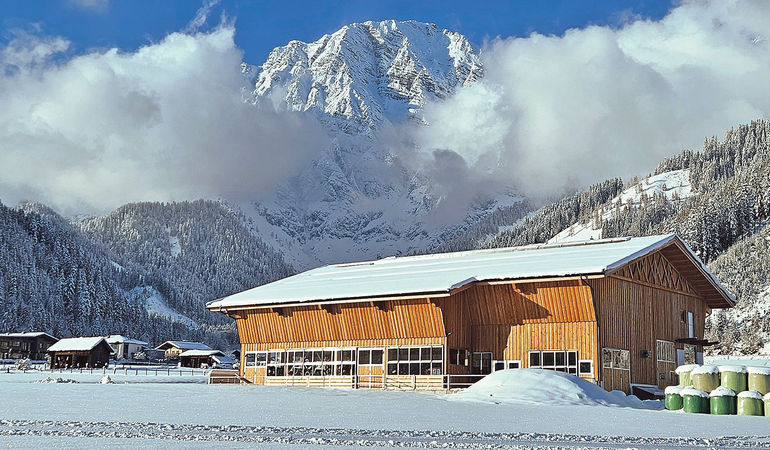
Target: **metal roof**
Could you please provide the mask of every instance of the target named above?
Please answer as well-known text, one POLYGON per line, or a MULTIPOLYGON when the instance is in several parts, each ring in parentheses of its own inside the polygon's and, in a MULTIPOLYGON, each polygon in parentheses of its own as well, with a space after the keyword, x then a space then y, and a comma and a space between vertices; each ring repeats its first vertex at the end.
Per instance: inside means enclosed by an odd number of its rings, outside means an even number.
MULTIPOLYGON (((245 291, 208 303, 207 307, 212 310, 243 307, 324 301, 381 298, 418 294, 430 294, 449 293, 453 290, 478 281, 510 280, 602 274, 675 242, 685 245, 675 234, 633 238, 622 238, 551 244, 539 244, 517 247, 404 257, 393 257, 372 261, 324 266, 245 291)), ((729 303, 735 301, 698 258, 687 248, 702 273, 729 303)))

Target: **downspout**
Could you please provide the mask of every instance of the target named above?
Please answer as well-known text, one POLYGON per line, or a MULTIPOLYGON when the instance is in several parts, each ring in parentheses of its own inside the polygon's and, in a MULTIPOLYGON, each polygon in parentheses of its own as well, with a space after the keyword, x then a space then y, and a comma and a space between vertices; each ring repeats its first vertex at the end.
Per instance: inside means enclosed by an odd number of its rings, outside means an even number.
POLYGON ((596 355, 597 367, 595 367, 595 371, 596 379, 601 387, 603 387, 602 366, 601 354, 600 327, 599 312, 596 297, 594 291, 594 287, 589 283, 588 278, 584 275, 580 275, 580 279, 583 284, 589 288, 595 315, 596 323, 596 355))

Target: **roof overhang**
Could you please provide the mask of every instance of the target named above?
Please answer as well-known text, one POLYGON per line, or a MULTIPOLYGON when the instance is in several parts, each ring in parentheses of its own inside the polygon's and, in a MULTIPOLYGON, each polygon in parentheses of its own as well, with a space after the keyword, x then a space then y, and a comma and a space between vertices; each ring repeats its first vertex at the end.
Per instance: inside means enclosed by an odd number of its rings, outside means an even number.
POLYGON ((672 235, 663 245, 641 251, 609 267, 606 274, 610 275, 631 262, 654 252, 660 252, 688 281, 709 308, 729 308, 735 306, 736 300, 719 282, 687 244, 676 235, 672 235))
POLYGON ((519 284, 539 282, 594 279, 603 278, 604 274, 598 274, 574 275, 560 277, 524 278, 507 278, 481 281, 474 279, 470 279, 465 282, 456 284, 451 290, 416 293, 405 293, 401 295, 396 295, 347 298, 324 299, 308 302, 279 302, 254 305, 247 304, 230 306, 208 306, 215 302, 207 303, 207 308, 214 312, 220 312, 228 315, 234 312, 244 310, 259 310, 294 307, 344 304, 367 303, 387 301, 445 298, 477 285, 488 285, 519 284))

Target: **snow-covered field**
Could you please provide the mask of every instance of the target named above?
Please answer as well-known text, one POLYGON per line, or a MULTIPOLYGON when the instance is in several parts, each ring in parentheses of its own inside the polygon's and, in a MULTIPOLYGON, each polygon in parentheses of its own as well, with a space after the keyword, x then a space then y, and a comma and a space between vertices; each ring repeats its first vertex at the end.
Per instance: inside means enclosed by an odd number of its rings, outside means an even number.
POLYGON ((101 375, 61 375, 79 381, 75 384, 33 383, 49 374, 0 374, 0 446, 18 448, 71 447, 190 447, 311 448, 383 447, 388 448, 513 448, 538 446, 581 448, 660 448, 701 446, 746 447, 770 447, 770 418, 760 417, 689 415, 682 413, 621 407, 594 401, 591 392, 569 387, 562 395, 589 395, 571 405, 526 403, 546 391, 550 381, 538 379, 546 388, 517 399, 503 398, 498 385, 512 386, 510 380, 493 380, 470 394, 433 394, 371 390, 347 390, 265 387, 241 385, 209 385, 197 383, 161 384, 151 382, 154 377, 113 377, 118 384, 97 384, 101 375))

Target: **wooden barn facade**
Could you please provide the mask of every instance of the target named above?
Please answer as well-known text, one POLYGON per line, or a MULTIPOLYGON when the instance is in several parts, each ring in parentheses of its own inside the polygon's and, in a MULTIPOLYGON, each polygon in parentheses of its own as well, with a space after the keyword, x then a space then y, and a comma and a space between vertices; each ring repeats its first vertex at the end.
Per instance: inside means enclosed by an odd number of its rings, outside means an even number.
POLYGON ((732 307, 734 300, 683 241, 675 235, 639 237, 407 257, 321 267, 207 304, 207 308, 235 317, 242 349, 241 376, 250 383, 319 386, 445 388, 463 375, 481 375, 508 368, 542 368, 570 373, 593 381, 608 389, 630 390, 631 384, 664 386, 673 382, 675 365, 702 359, 704 323, 712 308, 732 307))
POLYGON ((75 338, 65 338, 60 340, 48 348, 51 368, 100 368, 104 367, 108 364, 112 348, 103 337, 79 337, 75 338))

